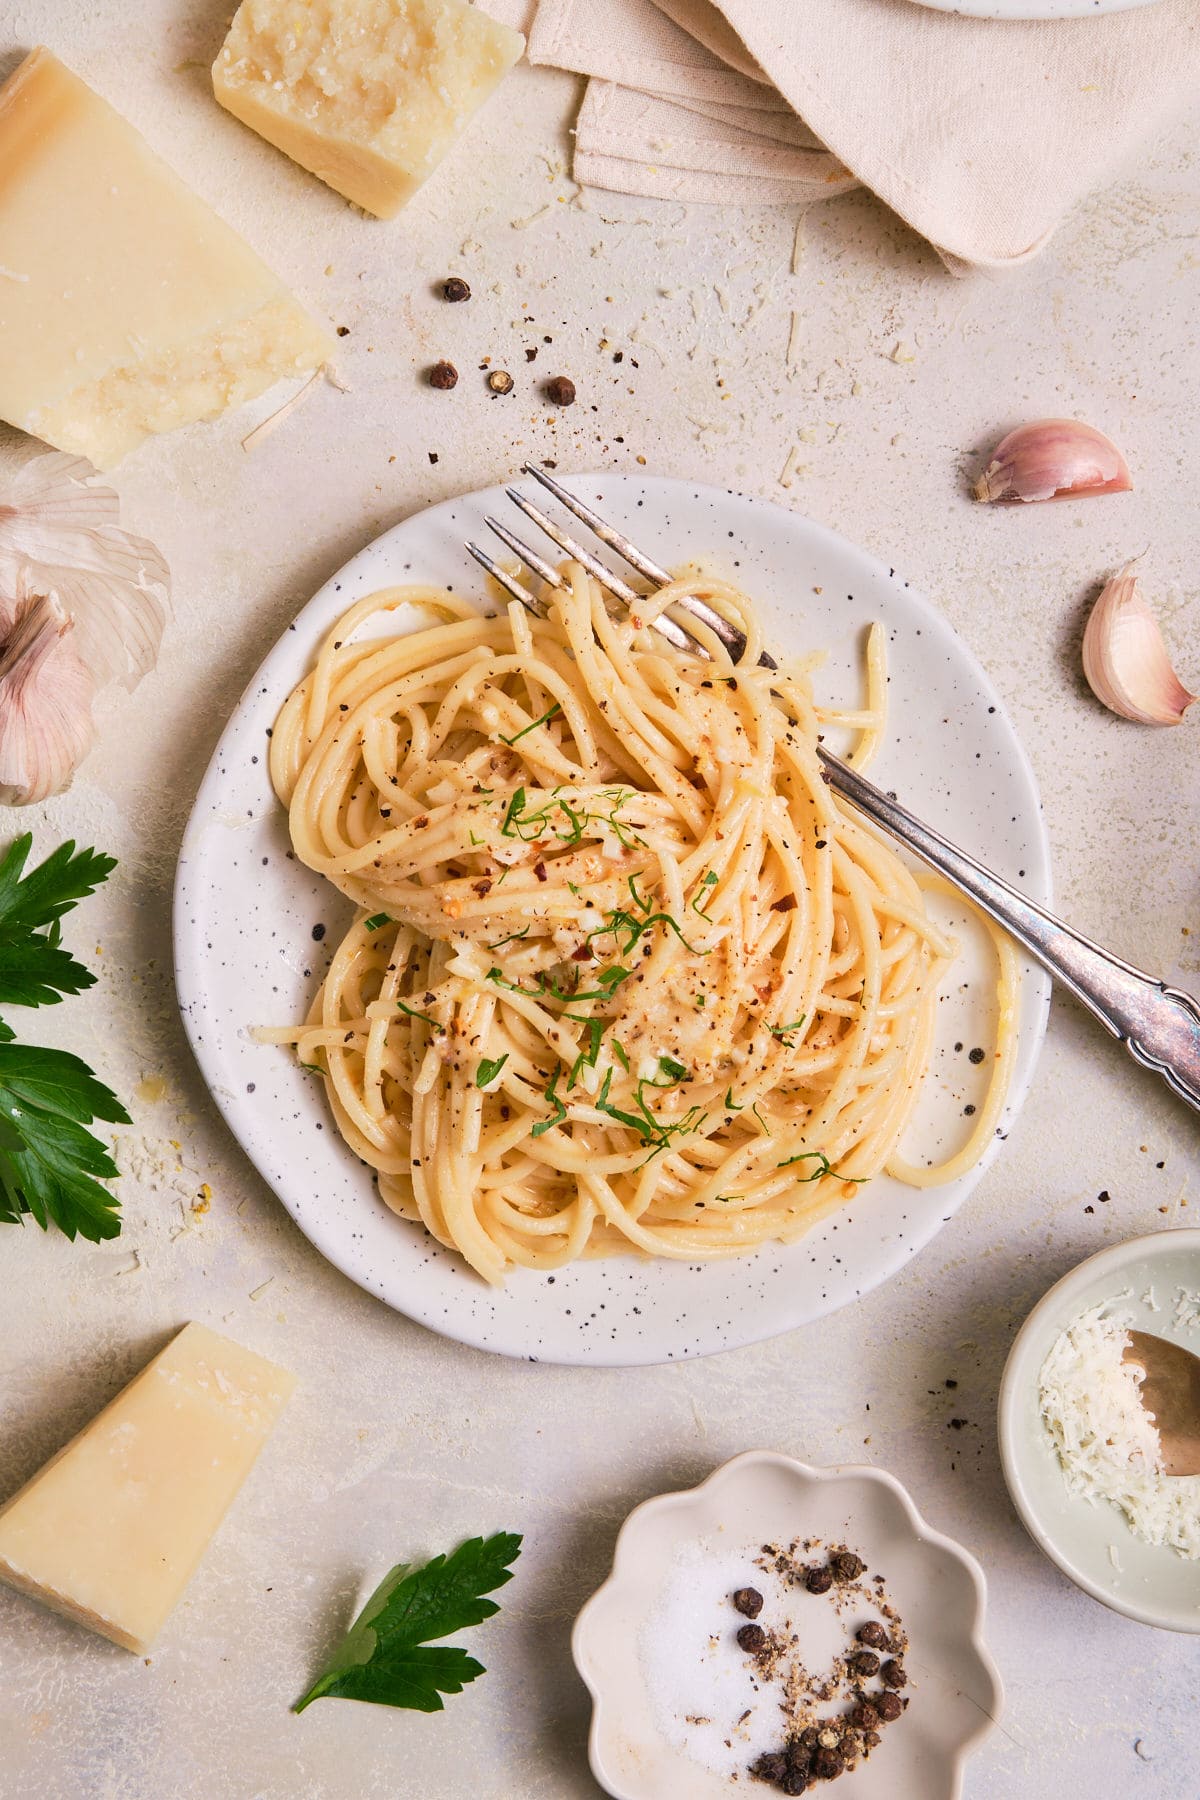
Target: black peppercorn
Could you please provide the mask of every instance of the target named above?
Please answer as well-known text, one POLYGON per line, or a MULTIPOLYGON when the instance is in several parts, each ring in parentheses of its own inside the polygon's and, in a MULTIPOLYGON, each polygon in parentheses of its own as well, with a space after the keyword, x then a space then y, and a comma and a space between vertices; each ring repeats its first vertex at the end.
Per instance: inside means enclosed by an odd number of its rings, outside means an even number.
POLYGON ((886 1689, 874 1697, 871 1703, 877 1712, 881 1721, 888 1723, 894 1722, 900 1717, 903 1710, 903 1704, 896 1692, 886 1689))
POLYGON ((857 1641, 876 1650, 885 1648, 888 1642, 887 1635, 882 1625, 876 1621, 868 1621, 856 1631, 857 1641))
POLYGON ((866 1566, 862 1559, 852 1552, 840 1551, 831 1558, 831 1567, 836 1578, 840 1581, 852 1581, 857 1579, 864 1573, 866 1566))
POLYGON ((823 1780, 833 1780, 844 1772, 844 1762, 839 1749, 822 1746, 817 1749, 812 1762, 812 1774, 823 1780))
POLYGON ((833 1577, 829 1569, 824 1567, 814 1566, 807 1571, 804 1580, 807 1590, 814 1594, 823 1594, 828 1592, 833 1584, 833 1577))
POLYGON ((783 1794, 790 1796, 796 1796, 805 1793, 810 1785, 809 1771, 790 1768, 783 1778, 780 1784, 783 1794))
POLYGON ((811 1752, 817 1747, 819 1739, 819 1730, 814 1726, 808 1726, 802 1730, 799 1741, 802 1746, 811 1752))
POLYGON ((576 396, 576 389, 574 383, 568 378, 564 376, 558 376, 548 382, 545 390, 547 398, 554 404, 564 406, 574 403, 576 396))
POLYGON ((868 1650, 862 1650, 851 1655, 848 1659, 848 1667, 856 1675, 863 1677, 871 1677, 878 1673, 880 1665, 880 1659, 876 1654, 868 1650))
POLYGON ((766 1634, 760 1625, 754 1624, 747 1624, 739 1629, 736 1634, 737 1641, 741 1648, 748 1653, 756 1654, 764 1649, 767 1643, 766 1634))
POLYGON ((762 1754, 750 1768, 750 1774, 762 1781, 778 1784, 782 1781, 787 1771, 786 1759, 782 1753, 773 1752, 762 1754))
POLYGON ((444 282, 442 292, 445 300, 452 303, 465 302, 471 298, 471 291, 467 282, 460 277, 451 277, 444 282))
POLYGON ((785 1753, 788 1769, 808 1774, 810 1768, 813 1746, 806 1745, 801 1738, 791 1738, 788 1743, 785 1753))
POLYGON ((458 372, 452 364, 443 360, 433 365, 428 374, 429 385, 438 390, 446 391, 454 388, 458 380, 458 372))
POLYGON ((875 1729, 880 1722, 880 1715, 872 1701, 860 1700, 851 1710, 848 1716, 850 1723, 858 1729, 865 1731, 875 1729))
POLYGON ((886 1687, 899 1690, 907 1685, 907 1672, 901 1663, 894 1659, 889 1659, 882 1664, 881 1679, 886 1687))
POLYGON ((492 391, 498 394, 506 394, 512 391, 514 384, 513 376, 504 370, 495 370, 487 376, 487 385, 492 391))
POLYGON ((744 1587, 735 1591, 732 1596, 732 1602, 737 1611, 750 1619, 756 1619, 761 1611, 763 1604, 763 1595, 752 1587, 744 1587))

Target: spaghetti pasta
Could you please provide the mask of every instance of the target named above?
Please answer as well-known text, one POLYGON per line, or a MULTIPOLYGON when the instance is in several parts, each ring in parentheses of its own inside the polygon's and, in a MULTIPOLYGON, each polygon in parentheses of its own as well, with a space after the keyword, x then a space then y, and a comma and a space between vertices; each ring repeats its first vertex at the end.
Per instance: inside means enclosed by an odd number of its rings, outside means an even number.
POLYGON ((629 1249, 697 1262, 797 1238, 884 1167, 921 1184, 970 1164, 994 1131, 1012 1058, 1010 966, 989 1096, 966 1146, 942 1172, 902 1164, 897 1150, 929 1060, 938 982, 955 951, 927 914, 920 882, 822 780, 817 735, 831 722, 853 726, 865 752, 883 727, 882 633, 872 634, 868 706, 853 714, 825 713, 812 697, 812 659, 759 668, 760 626, 743 594, 693 571, 645 599, 635 617, 611 617, 596 581, 571 564, 538 618, 514 603, 492 617, 442 590, 402 587, 367 596, 341 618, 282 710, 271 741, 271 771, 298 855, 358 905, 305 1023, 261 1033, 322 1071, 341 1135, 377 1175, 381 1197, 497 1283, 513 1264, 551 1270, 577 1256, 629 1249), (681 654, 651 629, 655 616, 693 593, 746 631, 747 654, 734 666, 716 636, 688 618, 701 648, 681 654), (416 604, 433 622, 404 636, 356 638, 368 616, 416 604))

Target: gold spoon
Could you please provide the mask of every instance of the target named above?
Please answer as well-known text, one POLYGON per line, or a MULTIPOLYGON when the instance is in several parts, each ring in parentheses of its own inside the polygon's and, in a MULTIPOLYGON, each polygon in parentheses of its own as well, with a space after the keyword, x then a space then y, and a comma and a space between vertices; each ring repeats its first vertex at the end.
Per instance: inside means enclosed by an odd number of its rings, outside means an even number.
POLYGON ((1140 1387, 1141 1403, 1156 1424, 1165 1474, 1174 1477, 1200 1475, 1200 1358, 1180 1346, 1155 1335, 1131 1329, 1123 1360, 1143 1368, 1146 1376, 1140 1387))

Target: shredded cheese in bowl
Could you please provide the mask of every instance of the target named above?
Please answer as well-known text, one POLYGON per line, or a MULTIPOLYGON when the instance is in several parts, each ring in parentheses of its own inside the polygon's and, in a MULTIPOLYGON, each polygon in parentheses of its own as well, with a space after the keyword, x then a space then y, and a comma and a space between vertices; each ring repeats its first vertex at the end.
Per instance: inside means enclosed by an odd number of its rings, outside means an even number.
POLYGON ((1170 1477, 1163 1472, 1157 1431, 1139 1398, 1143 1372, 1122 1360, 1133 1319, 1128 1313, 1107 1314, 1105 1302, 1082 1313, 1055 1339, 1038 1377, 1041 1415, 1055 1445, 1069 1493, 1091 1502, 1106 1500, 1123 1512, 1132 1532, 1148 1544, 1171 1547, 1187 1559, 1200 1559, 1200 1477, 1170 1477))

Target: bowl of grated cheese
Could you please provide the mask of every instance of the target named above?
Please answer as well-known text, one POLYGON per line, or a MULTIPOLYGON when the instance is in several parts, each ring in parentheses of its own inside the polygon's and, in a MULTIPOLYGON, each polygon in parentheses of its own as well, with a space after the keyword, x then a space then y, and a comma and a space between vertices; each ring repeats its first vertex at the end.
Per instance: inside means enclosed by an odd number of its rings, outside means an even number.
POLYGON ((1134 1621, 1166 1629, 1200 1635, 1200 1476, 1170 1477, 1161 1468, 1156 1431, 1139 1398, 1138 1373, 1122 1360, 1129 1330, 1150 1332, 1200 1355, 1200 1229, 1171 1229, 1112 1246, 1084 1261, 1052 1287, 1026 1318, 1010 1351, 1000 1389, 998 1423, 1002 1464, 1011 1499, 1035 1543, 1084 1592, 1134 1621))

